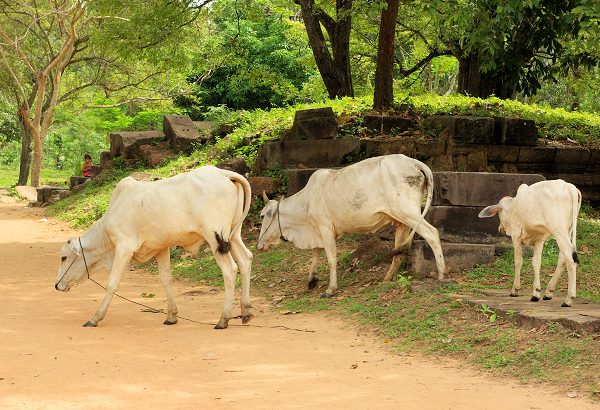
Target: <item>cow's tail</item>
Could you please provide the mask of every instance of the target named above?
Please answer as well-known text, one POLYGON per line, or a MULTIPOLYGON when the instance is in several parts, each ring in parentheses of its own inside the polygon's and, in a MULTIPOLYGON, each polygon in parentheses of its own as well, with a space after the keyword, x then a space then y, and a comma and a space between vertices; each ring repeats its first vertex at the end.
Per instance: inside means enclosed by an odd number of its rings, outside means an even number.
POLYGON ((412 227, 407 237, 393 252, 393 254, 398 254, 403 248, 411 245, 415 234, 418 227, 424 219, 433 201, 434 183, 433 173, 429 167, 420 161, 416 161, 416 165, 418 170, 422 173, 425 178, 425 182, 427 191, 425 205, 423 210, 421 214, 421 217, 416 225, 412 227))
POLYGON ((222 254, 226 253, 230 251, 230 239, 237 231, 241 229, 242 224, 249 212, 251 201, 251 187, 246 178, 241 175, 231 171, 227 172, 227 178, 235 184, 238 189, 237 203, 235 216, 231 226, 228 236, 223 233, 214 232, 218 245, 217 251, 222 254))
POLYGON ((581 192, 575 188, 576 194, 574 194, 573 190, 569 190, 571 195, 572 203, 572 217, 571 234, 572 256, 574 262, 579 264, 579 259, 576 250, 577 221, 579 212, 581 205, 582 199, 581 192))

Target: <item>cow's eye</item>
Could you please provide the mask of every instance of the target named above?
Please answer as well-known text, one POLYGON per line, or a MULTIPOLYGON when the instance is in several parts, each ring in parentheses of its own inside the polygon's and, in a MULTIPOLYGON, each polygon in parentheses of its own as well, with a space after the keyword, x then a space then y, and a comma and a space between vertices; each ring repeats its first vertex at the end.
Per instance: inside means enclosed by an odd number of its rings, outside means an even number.
POLYGON ((66 256, 62 256, 61 258, 61 262, 62 260, 63 262, 68 258, 66 256))

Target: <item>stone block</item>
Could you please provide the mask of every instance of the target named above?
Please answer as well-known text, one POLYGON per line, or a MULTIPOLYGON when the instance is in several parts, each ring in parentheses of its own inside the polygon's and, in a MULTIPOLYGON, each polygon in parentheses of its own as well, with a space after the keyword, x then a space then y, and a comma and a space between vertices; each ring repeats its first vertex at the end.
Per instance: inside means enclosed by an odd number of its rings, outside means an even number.
POLYGON ((425 127, 441 127, 448 130, 448 134, 451 140, 456 144, 490 144, 494 142, 494 119, 490 117, 460 116, 440 115, 434 115, 425 119, 425 127))
POLYGON ((15 191, 16 190, 19 197, 26 199, 29 201, 37 201, 38 194, 36 188, 31 186, 20 186, 20 185, 15 187, 15 191))
POLYGON ((176 156, 175 152, 171 149, 168 141, 163 141, 159 143, 151 145, 149 144, 145 144, 139 147, 140 158, 146 161, 149 166, 155 167, 161 164, 165 161, 176 156))
POLYGON ((301 164, 306 167, 319 167, 328 168, 337 167, 354 162, 360 157, 361 151, 361 144, 359 139, 339 139, 331 140, 325 139, 308 141, 300 140, 281 140, 265 142, 259 149, 253 170, 254 174, 259 174, 266 170, 278 167, 283 168, 293 168, 301 164))
POLYGON ((113 160, 114 158, 112 153, 110 152, 105 151, 100 153, 100 167, 104 170, 109 169, 113 167, 113 160))
POLYGON ((414 120, 410 118, 407 118, 395 115, 384 115, 384 116, 372 114, 364 115, 364 123, 365 127, 378 133, 388 133, 393 129, 395 133, 403 132, 411 129, 415 124, 414 120))
POLYGON ((300 191, 307 183, 310 177, 319 168, 309 168, 305 169, 288 169, 284 170, 287 180, 288 185, 287 190, 287 196, 290 196, 300 191))
POLYGON ((178 152, 190 153, 193 148, 193 144, 201 142, 201 137, 194 123, 189 116, 183 115, 165 115, 163 119, 163 130, 172 149, 178 152))
POLYGON ((110 153, 113 157, 122 156, 126 160, 133 160, 139 157, 139 147, 142 145, 155 143, 164 140, 165 136, 161 131, 124 131, 122 132, 115 132, 110 134, 110 153))
POLYGON ((389 140, 380 140, 364 139, 362 142, 363 150, 368 158, 382 155, 397 154, 403 154, 411 157, 415 157, 416 151, 416 141, 413 139, 405 140, 407 139, 389 140))
POLYGON ((446 144, 444 141, 434 140, 432 141, 420 141, 416 143, 415 151, 415 158, 421 160, 439 156, 445 154, 446 148, 446 144))
POLYGON ((455 298, 463 300, 472 305, 477 306, 485 304, 495 311, 499 317, 514 321, 522 327, 539 329, 547 325, 548 321, 556 322, 576 332, 583 333, 595 333, 600 331, 600 304, 579 298, 574 299, 572 307, 568 308, 560 307, 564 299, 564 293, 556 292, 552 300, 542 300, 535 302, 530 301, 531 296, 526 289, 522 289, 523 295, 516 297, 510 297, 510 289, 490 289, 483 291, 483 295, 478 296, 464 295, 451 295, 455 298))
POLYGON ((556 154, 556 148, 552 147, 520 147, 518 162, 521 164, 553 164, 555 160, 556 154))
POLYGON ((69 189, 72 190, 75 186, 83 184, 87 182, 87 181, 91 179, 89 177, 77 176, 71 176, 69 180, 69 189))
POLYGON ((537 126, 533 120, 518 118, 494 117, 494 141, 499 144, 522 146, 534 146, 537 144, 538 136, 537 126))
POLYGON ((37 193, 37 201, 39 204, 43 204, 49 201, 54 196, 58 196, 61 191, 65 191, 68 189, 59 187, 47 186, 36 187, 37 193))
POLYGON ((335 137, 338 130, 338 126, 335 115, 331 107, 320 108, 296 111, 292 128, 283 136, 282 140, 312 140, 331 139, 335 137))
POLYGON ((562 148, 557 148, 555 158, 555 168, 557 173, 566 172, 580 172, 587 169, 591 158, 591 150, 584 148, 569 148, 566 147, 562 148))
POLYGON ((100 165, 92 165, 91 168, 92 173, 92 177, 95 177, 99 175, 102 171, 102 169, 100 165))
POLYGON ((482 219, 478 218, 478 213, 483 209, 481 207, 449 206, 432 206, 426 216, 426 220, 438 229, 441 240, 454 243, 496 243, 506 241, 509 239, 506 235, 500 234, 498 230, 499 223, 498 218, 486 218, 482 219))
POLYGON ((433 205, 442 205, 465 206, 484 207, 496 203, 504 196, 514 196, 518 188, 522 183, 531 184, 541 181, 545 179, 542 175, 534 174, 505 174, 470 172, 434 172, 434 192, 433 205))
POLYGON ((487 153, 488 161, 493 162, 497 162, 502 164, 507 163, 514 163, 518 161, 519 157, 519 147, 515 146, 499 145, 489 145, 487 148, 487 153))
MULTIPOLYGON (((449 276, 454 273, 474 268, 476 266, 489 263, 494 260, 496 253, 496 246, 491 244, 444 243, 442 243, 442 250, 447 270, 449 276)), ((408 250, 408 271, 413 277, 420 278, 426 277, 433 273, 437 274, 437 269, 434 256, 428 244, 423 240, 415 240, 412 247, 408 250)))
POLYGON ((247 174, 250 170, 244 158, 240 157, 235 157, 237 158, 232 158, 221 162, 215 165, 218 168, 229 170, 237 173, 241 175, 247 174))
POLYGON ((252 194, 255 195, 262 195, 263 191, 270 195, 278 194, 280 186, 280 182, 276 179, 271 177, 259 176, 251 176, 247 178, 251 186, 252 194))

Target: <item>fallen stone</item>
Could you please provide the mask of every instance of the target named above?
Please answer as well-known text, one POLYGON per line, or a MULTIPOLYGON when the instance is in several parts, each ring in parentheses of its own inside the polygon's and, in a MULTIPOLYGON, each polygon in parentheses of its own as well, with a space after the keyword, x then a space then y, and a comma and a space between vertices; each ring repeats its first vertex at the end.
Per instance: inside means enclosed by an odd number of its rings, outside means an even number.
POLYGON ((121 155, 126 160, 133 160, 139 157, 139 147, 146 144, 150 145, 164 140, 164 134, 160 131, 130 131, 126 132, 115 132, 110 134, 110 152, 113 158, 121 155))
POLYGON ((278 180, 274 178, 270 177, 258 176, 251 176, 247 178, 251 186, 251 190, 253 195, 262 195, 263 191, 267 193, 265 194, 272 195, 279 193, 280 184, 278 180))
POLYGON ((37 191, 35 187, 29 186, 16 186, 15 188, 19 196, 30 201, 37 201, 37 191))
MULTIPOLYGON (((442 243, 442 250, 448 274, 465 270, 471 269, 476 266, 489 263, 493 260, 496 254, 496 246, 489 244, 455 243, 442 243)), ((417 278, 428 277, 432 273, 438 274, 434 256, 432 251, 428 244, 423 240, 415 240, 412 247, 408 250, 408 272, 413 276, 417 278)))
POLYGON ((241 175, 247 174, 250 170, 247 164, 245 159, 241 157, 235 157, 237 158, 232 158, 221 162, 215 165, 218 168, 229 170, 237 173, 241 175))
POLYGON ((72 190, 77 186, 86 183, 86 182, 91 179, 89 177, 77 176, 71 176, 69 180, 69 189, 72 190))
POLYGON ((542 300, 535 302, 530 301, 531 296, 523 288, 524 296, 510 297, 510 290, 491 289, 482 291, 483 295, 479 296, 463 295, 451 295, 461 299, 474 306, 485 304, 499 316, 507 320, 513 320, 520 325, 529 328, 540 328, 546 325, 548 321, 560 323, 564 326, 577 332, 594 333, 600 331, 600 304, 579 298, 574 299, 572 307, 568 308, 561 307, 565 296, 555 292, 553 300, 542 300))
POLYGON ((282 138, 282 140, 313 140, 330 139, 334 138, 338 130, 338 126, 335 114, 331 107, 320 108, 296 111, 292 127, 282 138))
POLYGON ((172 158, 176 157, 176 153, 171 149, 169 143, 166 141, 161 141, 160 143, 153 145, 145 144, 140 146, 139 149, 140 158, 146 161, 150 167, 155 167, 161 164, 165 161, 172 158))
POLYGON ((194 123, 189 116, 183 115, 165 115, 163 119, 163 130, 170 144, 171 148, 178 152, 189 153, 193 148, 193 144, 201 142, 201 137, 194 123))
POLYGON ((287 190, 287 196, 290 196, 300 191, 307 183, 310 177, 319 168, 307 168, 303 169, 285 169, 284 172, 286 176, 288 185, 287 190))

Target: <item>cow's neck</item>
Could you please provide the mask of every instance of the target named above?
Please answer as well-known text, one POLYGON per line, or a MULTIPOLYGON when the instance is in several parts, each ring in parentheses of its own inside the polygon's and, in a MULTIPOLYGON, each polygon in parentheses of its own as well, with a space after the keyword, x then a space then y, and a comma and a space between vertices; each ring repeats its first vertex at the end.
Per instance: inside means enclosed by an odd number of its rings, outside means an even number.
POLYGON ((80 236, 81 245, 82 245, 89 271, 90 274, 102 268, 110 269, 112 267, 105 262, 114 260, 109 255, 114 254, 114 249, 103 226, 103 217, 90 228, 90 229, 80 236))
POLYGON ((305 217, 307 204, 303 201, 293 200, 296 198, 288 198, 281 201, 279 205, 279 221, 281 228, 281 232, 285 239, 293 242, 296 247, 303 249, 309 249, 318 247, 322 247, 319 235, 315 231, 305 217))

